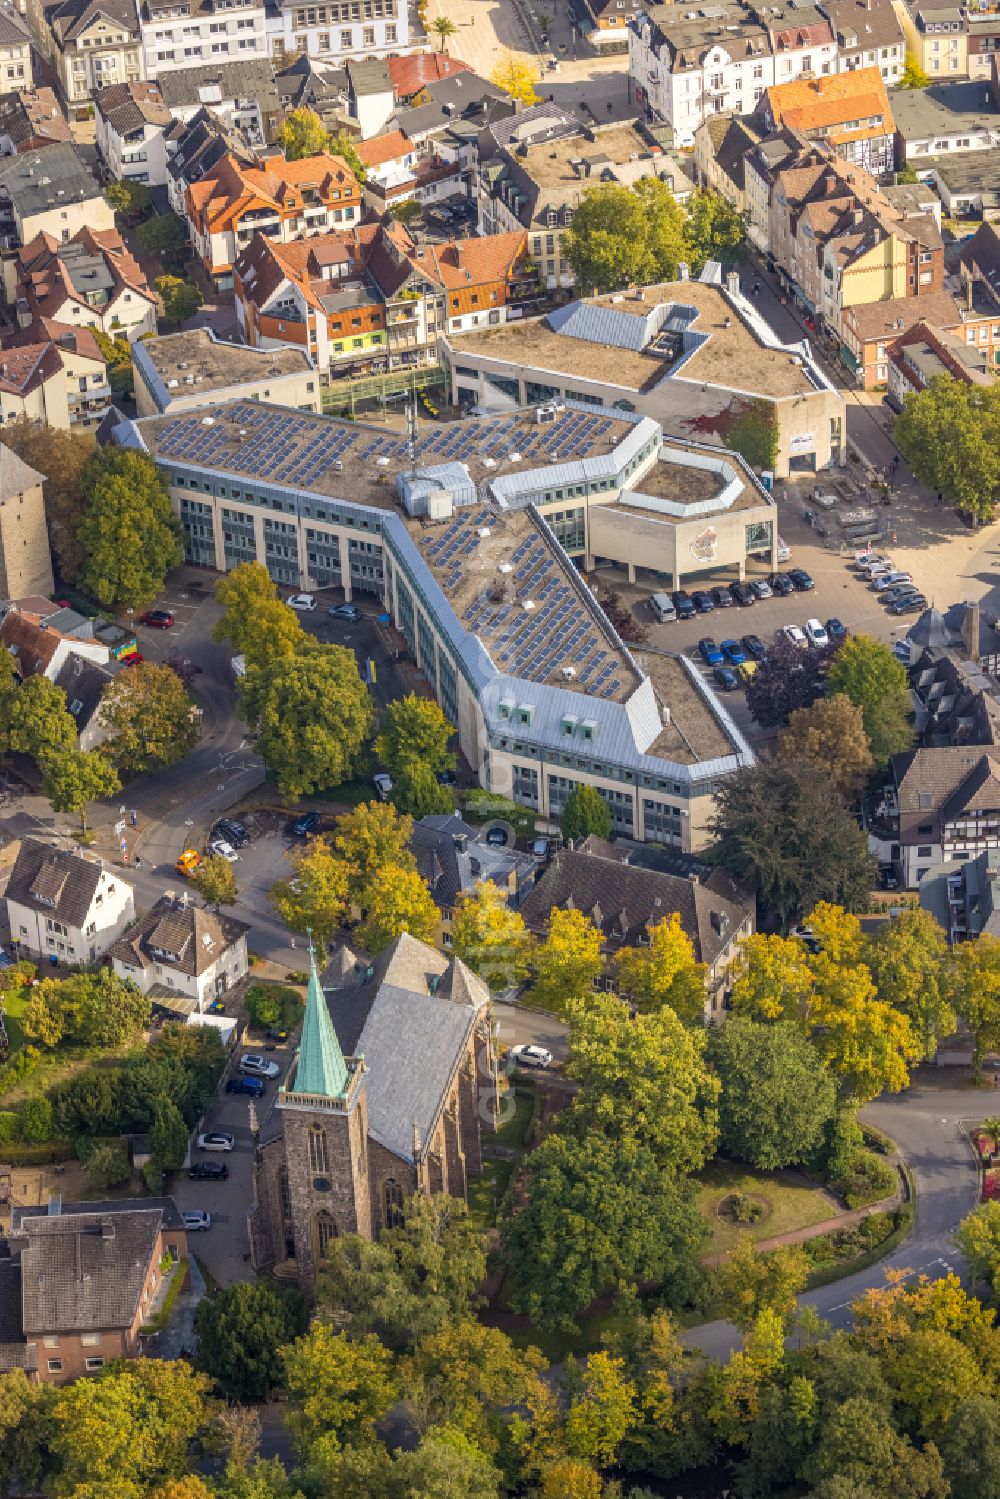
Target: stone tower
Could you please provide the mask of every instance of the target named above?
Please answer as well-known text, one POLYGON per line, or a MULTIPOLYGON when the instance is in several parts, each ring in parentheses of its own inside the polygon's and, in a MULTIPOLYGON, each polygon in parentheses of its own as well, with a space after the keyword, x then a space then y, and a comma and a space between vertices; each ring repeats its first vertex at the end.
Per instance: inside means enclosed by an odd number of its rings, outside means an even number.
POLYGON ((367 1100, 363 1058, 344 1058, 316 971, 314 954, 310 950, 310 975, 298 1059, 285 1085, 279 1092, 277 1106, 282 1114, 288 1201, 300 1287, 309 1295, 314 1287, 317 1265, 330 1239, 346 1232, 369 1238, 374 1237, 369 1182, 367 1100))
POLYGON ((43 476, 25 463, 10 449, 0 444, 0 599, 22 598, 32 595, 50 598, 54 586, 43 496, 43 476))

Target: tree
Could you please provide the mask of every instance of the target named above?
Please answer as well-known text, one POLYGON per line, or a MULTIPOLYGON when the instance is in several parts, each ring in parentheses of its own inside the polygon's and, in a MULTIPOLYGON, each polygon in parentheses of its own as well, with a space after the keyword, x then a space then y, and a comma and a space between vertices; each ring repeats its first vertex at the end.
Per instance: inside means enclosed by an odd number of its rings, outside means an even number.
POLYGON ((825 1130, 833 1118, 837 1103, 837 1087, 814 1047, 795 1022, 764 1023, 737 1013, 722 1026, 711 1029, 707 1054, 719 1077, 721 1089, 719 1104, 720 1145, 727 1154, 763 1170, 772 1170, 809 1160, 823 1140, 825 1130))
POLYGON ((747 1333, 764 1310, 771 1310, 786 1320, 795 1309, 797 1297, 805 1288, 810 1269, 809 1258, 800 1247, 781 1247, 765 1254, 757 1253, 751 1234, 747 1233, 739 1235, 736 1243, 714 1275, 715 1288, 728 1316, 742 1332, 747 1333))
POLYGON ((529 106, 539 102, 534 86, 540 81, 537 69, 530 64, 522 62, 511 53, 504 53, 490 75, 490 82, 505 92, 516 102, 529 106))
POLYGON ((444 52, 446 41, 457 33, 457 26, 448 16, 439 16, 433 22, 432 29, 441 39, 440 51, 444 52))
POLYGON ((612 830, 611 813, 607 803, 596 788, 585 783, 578 783, 570 793, 566 801, 560 821, 561 830, 567 842, 575 842, 592 835, 605 840, 610 838, 612 830))
POLYGON ((683 928, 676 912, 649 927, 649 947, 624 948, 616 955, 615 964, 619 992, 631 1000, 640 1011, 653 1011, 668 1005, 684 1022, 701 1022, 705 1011, 707 966, 697 962, 691 940, 683 928))
POLYGON ((235 873, 229 860, 221 855, 213 855, 204 859, 192 877, 192 884, 207 906, 216 910, 222 906, 231 906, 236 903, 238 894, 235 873))
POLYGON ((331 155, 337 156, 344 160, 355 176, 359 183, 363 183, 367 180, 368 170, 358 153, 355 139, 342 129, 331 134, 329 139, 328 150, 331 155))
POLYGON ((603 1485, 599 1474, 589 1465, 574 1458, 561 1458, 543 1468, 540 1486, 537 1492, 538 1499, 601 1499, 603 1485))
POLYGON ((915 1032, 921 1039, 925 1058, 933 1059, 939 1041, 955 1032, 958 1021, 949 994, 948 945, 943 931, 931 913, 917 908, 897 913, 892 920, 881 925, 865 946, 865 956, 880 998, 908 1016, 915 1032))
POLYGON ((811 647, 803 651, 782 635, 769 646, 767 655, 757 666, 746 688, 747 705, 753 717, 762 728, 770 728, 788 723, 792 714, 798 710, 810 708, 824 693, 824 677, 830 654, 811 647))
POLYGON ((44 477, 45 509, 49 543, 61 578, 70 583, 78 580, 86 555, 76 535, 84 507, 83 476, 96 450, 92 434, 59 430, 41 422, 23 417, 4 425, 3 440, 22 460, 44 477))
POLYGON ((180 1110, 172 1100, 165 1097, 158 1101, 150 1134, 150 1147, 152 1155, 161 1170, 176 1170, 183 1166, 188 1147, 189 1131, 180 1110))
POLYGON ((585 191, 574 211, 573 227, 563 234, 563 247, 582 292, 614 290, 630 284, 643 284, 660 278, 673 279, 679 262, 684 256, 684 213, 664 184, 654 179, 641 182, 634 189, 608 182, 585 191))
POLYGON ((648 638, 648 630, 645 624, 637 619, 631 608, 624 604, 619 593, 612 590, 602 594, 599 599, 600 605, 614 631, 624 640, 631 643, 644 643, 648 638))
POLYGON ((118 608, 143 606, 159 592, 169 569, 181 563, 183 555, 179 525, 171 507, 165 479, 146 453, 128 448, 107 446, 93 457, 82 480, 86 506, 76 534, 86 556, 80 579, 101 603, 118 608))
POLYGON ((433 815, 447 815, 454 811, 455 797, 449 786, 440 783, 428 765, 419 763, 410 764, 394 779, 391 795, 393 804, 410 815, 416 820, 433 815))
POLYGON ((585 1003, 592 994, 594 983, 603 969, 601 934, 590 919, 578 910, 553 907, 550 913, 548 932, 544 942, 536 950, 533 962, 534 975, 531 992, 532 1004, 556 1012, 564 1012, 576 1003, 585 1003))
POLYGON ((389 1499, 499 1499, 501 1475, 490 1459, 461 1433, 449 1428, 435 1428, 427 1432, 416 1450, 399 1452, 393 1461, 386 1492, 389 1499))
POLYGON ((130 220, 137 218, 147 210, 151 201, 150 189, 144 184, 130 179, 121 179, 109 183, 105 190, 105 197, 115 211, 130 220))
POLYGON ((950 967, 948 971, 948 994, 955 1011, 966 1021, 973 1038, 973 1068, 977 1079, 981 1076, 983 1057, 987 1051, 1000 1047, 1000 939, 983 933, 975 942, 960 943, 952 950, 950 967))
POLYGON ((922 391, 908 394, 894 424, 894 439, 919 481, 940 492, 958 507, 971 513, 978 522, 992 519, 1000 482, 1000 450, 997 442, 1000 405, 993 390, 963 384, 946 374, 934 377, 922 391))
POLYGON ((919 1328, 908 1336, 894 1354, 891 1371, 891 1378, 908 1423, 924 1439, 937 1440, 947 1428, 959 1404, 980 1391, 982 1384, 982 1373, 974 1353, 952 1334, 940 1328, 919 1328))
POLYGON ((283 1386, 285 1369, 281 1349, 306 1333, 309 1319, 307 1302, 299 1289, 266 1281, 235 1283, 198 1303, 195 1320, 197 1339, 196 1367, 213 1380, 220 1394, 229 1400, 245 1403, 267 1400, 273 1391, 283 1386))
POLYGON ((873 757, 877 765, 883 766, 892 755, 908 749, 913 741, 913 733, 908 721, 912 708, 907 674, 902 664, 883 643, 863 634, 849 636, 837 650, 828 674, 828 689, 831 694, 844 693, 860 710, 873 757))
POLYGON ((1000 1288, 1000 1202, 989 1201, 979 1205, 961 1221, 953 1236, 956 1245, 968 1263, 974 1281, 982 1280, 988 1283, 995 1292, 1000 1288))
POLYGON ((276 586, 264 566, 256 562, 242 563, 217 581, 215 589, 216 600, 224 607, 213 631, 215 641, 229 641, 236 653, 245 655, 248 662, 255 659, 270 661, 295 654, 306 642, 307 638, 296 613, 279 598, 276 586))
POLYGON ((276 882, 269 891, 269 897, 281 918, 292 931, 303 934, 310 933, 319 948, 324 950, 336 932, 346 912, 349 872, 344 860, 335 856, 328 840, 316 837, 307 848, 293 857, 293 879, 276 882))
POLYGON ((713 837, 711 858, 755 891, 761 906, 785 926, 824 900, 835 901, 850 910, 862 907, 867 900, 872 866, 865 836, 832 787, 801 767, 764 762, 740 769, 721 783, 716 794, 716 812, 710 826, 713 837))
POLYGON ((814 1486, 813 1499, 919 1499, 947 1499, 939 1455, 932 1444, 921 1453, 894 1430, 890 1419, 865 1398, 851 1397, 829 1412, 821 1426, 818 1444, 804 1466, 804 1476, 814 1486))
POLYGON ((239 711, 247 724, 257 724, 257 748, 283 796, 293 798, 338 787, 355 774, 372 725, 373 709, 369 692, 359 675, 353 650, 310 641, 293 656, 269 662, 248 659, 247 672, 239 693, 239 711))
POLYGON ((423 206, 417 198, 407 198, 391 206, 390 211, 394 220, 408 229, 423 213, 423 206))
POLYGON ((528 1409, 545 1403, 545 1394, 539 1377, 546 1363, 536 1349, 518 1349, 503 1331, 465 1318, 421 1339, 410 1356, 401 1361, 400 1380, 413 1424, 420 1433, 445 1425, 454 1428, 491 1456, 498 1450, 505 1423, 500 1411, 517 1405, 528 1409))
POLYGON ((921 67, 915 54, 907 49, 904 68, 897 86, 901 88, 914 89, 924 89, 928 87, 930 82, 929 77, 921 67))
POLYGON ((179 678, 169 667, 146 661, 118 673, 103 691, 98 720, 108 733, 105 749, 119 769, 127 775, 144 774, 184 758, 197 744, 200 733, 200 722, 197 710, 179 678))
POLYGON ((391 804, 374 801, 360 804, 352 811, 339 818, 333 844, 334 851, 347 870, 349 898, 352 904, 363 905, 369 888, 381 880, 383 870, 388 867, 415 869, 416 864, 408 845, 413 831, 413 819, 399 812, 391 804))
POLYGON ((589 1355, 581 1371, 570 1361, 567 1370, 571 1399, 564 1422, 564 1439, 571 1457, 605 1467, 614 1462, 627 1431, 637 1418, 636 1387, 626 1375, 624 1359, 615 1357, 605 1350, 589 1355))
POLYGON ((684 1027, 672 1010, 666 1007, 652 1014, 632 1016, 623 1001, 611 994, 595 994, 591 1004, 571 1012, 568 1075, 579 1084, 579 1091, 563 1118, 566 1127, 579 1134, 598 1131, 610 1137, 632 1136, 652 1153, 660 1170, 686 1174, 700 1169, 716 1149, 718 1082, 705 1061, 705 1034, 684 1027))
POLYGON ((0 755, 6 755, 10 748, 10 729, 14 705, 20 686, 14 658, 9 651, 0 651, 0 755))
POLYGON ((836 693, 829 697, 815 701, 812 706, 793 711, 779 742, 779 756, 784 763, 807 765, 824 777, 846 798, 857 797, 875 768, 860 708, 845 694, 836 693))
POLYGON ((455 756, 447 747, 454 730, 435 700, 411 693, 403 698, 392 701, 386 710, 384 726, 375 743, 376 752, 393 776, 400 776, 417 765, 425 766, 432 773, 455 769, 455 756))
POLYGON ((187 245, 188 237, 185 222, 175 214, 169 212, 165 214, 158 214, 140 224, 136 230, 136 238, 142 249, 148 253, 163 254, 175 254, 187 245))
POLYGON ((939 1441, 941 1454, 953 1499, 993 1499, 996 1472, 1000 1470, 1000 1406, 995 1399, 984 1393, 976 1393, 957 1404, 939 1441))
POLYGON ((131 1175, 131 1167, 126 1150, 121 1144, 107 1142, 97 1145, 88 1156, 84 1164, 84 1171, 90 1185, 99 1190, 107 1190, 128 1181, 131 1175))
POLYGON ((428 887, 417 871, 397 866, 388 866, 383 869, 381 879, 369 887, 365 899, 364 920, 359 932, 361 942, 368 951, 376 954, 405 932, 419 941, 432 944, 438 932, 440 916, 428 887))
POLYGON ((278 135, 277 143, 288 161, 292 161, 317 155, 328 149, 330 137, 318 114, 309 107, 299 107, 288 112, 278 135))
POLYGON ((689 1188, 662 1171, 651 1152, 630 1136, 618 1139, 591 1131, 582 1135, 550 1134, 526 1160, 522 1197, 505 1205, 502 1230, 507 1250, 509 1302, 513 1310, 528 1314, 540 1327, 573 1329, 575 1315, 606 1290, 647 1280, 672 1283, 677 1290, 690 1285, 694 1261, 704 1231, 689 1188))
POLYGON ((171 275, 162 275, 155 280, 154 284, 162 304, 164 319, 179 326, 193 316, 203 304, 204 299, 200 290, 192 281, 171 275))
POLYGON ((318 1321, 304 1335, 280 1349, 288 1397, 287 1425, 300 1457, 313 1463, 335 1455, 343 1445, 356 1443, 367 1444, 373 1442, 376 1422, 390 1410, 397 1396, 391 1355, 373 1335, 353 1341, 318 1321))
POLYGON ((65 693, 46 677, 38 673, 28 677, 15 694, 10 710, 7 738, 10 750, 30 755, 43 770, 52 763, 75 751, 77 739, 76 722, 68 711, 65 693))
POLYGON ((43 1142, 52 1139, 54 1134, 54 1119, 52 1105, 48 1097, 40 1096, 26 1098, 20 1107, 20 1135, 22 1140, 29 1142, 43 1142))
POLYGON ((452 925, 452 949, 456 955, 487 982, 491 989, 499 990, 518 985, 528 976, 532 942, 521 915, 508 905, 506 893, 491 881, 479 881, 473 891, 463 891, 457 900, 452 925))
POLYGON ((131 395, 134 391, 134 369, 132 359, 132 349, 127 337, 115 337, 104 333, 99 327, 93 327, 91 331, 105 361, 109 384, 113 392, 131 395))
POLYGON ((699 275, 708 260, 720 261, 726 268, 744 257, 747 216, 736 209, 717 193, 707 189, 700 189, 690 196, 685 205, 686 222, 684 227, 685 255, 692 275, 699 275))
POLYGON ((66 1015, 73 1017, 70 1027, 75 1039, 88 1046, 105 1048, 118 1047, 149 1025, 151 1010, 150 1000, 135 985, 119 978, 111 969, 101 968, 94 971, 75 973, 60 984, 60 998, 66 1015))

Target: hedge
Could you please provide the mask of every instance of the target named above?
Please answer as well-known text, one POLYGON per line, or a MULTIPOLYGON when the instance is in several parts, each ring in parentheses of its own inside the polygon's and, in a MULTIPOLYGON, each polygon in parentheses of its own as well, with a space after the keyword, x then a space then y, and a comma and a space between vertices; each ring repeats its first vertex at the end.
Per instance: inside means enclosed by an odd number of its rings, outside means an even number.
POLYGON ((17 1139, 19 1135, 19 1115, 13 1112, 5 1111, 0 1111, 0 1145, 4 1145, 17 1139))
POLYGON ((16 1167, 25 1167, 62 1162, 74 1158, 74 1146, 72 1141, 64 1140, 55 1140, 46 1142, 34 1143, 17 1141, 3 1144, 2 1148, 4 1162, 16 1167))

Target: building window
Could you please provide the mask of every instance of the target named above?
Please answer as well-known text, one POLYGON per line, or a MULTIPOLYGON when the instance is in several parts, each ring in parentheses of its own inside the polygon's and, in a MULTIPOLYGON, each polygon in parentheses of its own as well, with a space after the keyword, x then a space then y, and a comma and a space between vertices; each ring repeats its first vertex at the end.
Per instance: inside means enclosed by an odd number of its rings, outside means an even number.
POLYGON ((338 1237, 338 1231, 335 1221, 329 1213, 324 1210, 317 1215, 316 1222, 316 1236, 318 1253, 320 1258, 326 1258, 330 1243, 338 1237))
POLYGON ((85 1366, 87 1371, 96 1371, 104 1367, 104 1358, 100 1356, 86 1357, 85 1366))
POLYGON ((389 1177, 383 1187, 383 1214, 384 1228, 389 1229, 399 1227, 403 1225, 403 1204, 404 1196, 402 1186, 395 1180, 389 1177))
POLYGON ((325 1131, 320 1126, 315 1126, 310 1129, 308 1139, 308 1148, 310 1171, 315 1175, 327 1175, 329 1170, 328 1159, 327 1139, 325 1131))
POLYGON ((61 1372, 63 1368, 63 1363, 61 1359, 56 1358, 47 1360, 47 1366, 48 1372, 53 1373, 61 1372))

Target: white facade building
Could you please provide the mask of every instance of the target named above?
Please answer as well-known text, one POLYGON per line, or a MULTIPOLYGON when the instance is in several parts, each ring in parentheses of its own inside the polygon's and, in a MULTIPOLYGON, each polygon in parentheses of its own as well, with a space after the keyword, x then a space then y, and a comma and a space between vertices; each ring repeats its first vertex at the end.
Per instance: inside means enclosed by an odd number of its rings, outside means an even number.
POLYGON ((267 10, 267 45, 272 59, 277 65, 304 53, 317 57, 373 59, 397 55, 410 49, 408 7, 404 0, 334 0, 307 7, 295 0, 287 0, 267 10))
POLYGON ((80 965, 98 962, 135 916, 133 889, 116 870, 109 870, 96 858, 60 850, 31 839, 23 839, 5 892, 10 933, 19 950, 41 959, 55 959, 58 963, 80 965))
POLYGON ((247 925, 231 917, 194 906, 185 898, 167 894, 124 936, 115 943, 111 953, 113 969, 117 976, 136 985, 156 1002, 179 1013, 203 1013, 217 999, 244 978, 248 972, 247 925))
POLYGON ((143 0, 139 14, 145 78, 153 79, 176 69, 266 57, 268 50, 263 0, 143 0))

